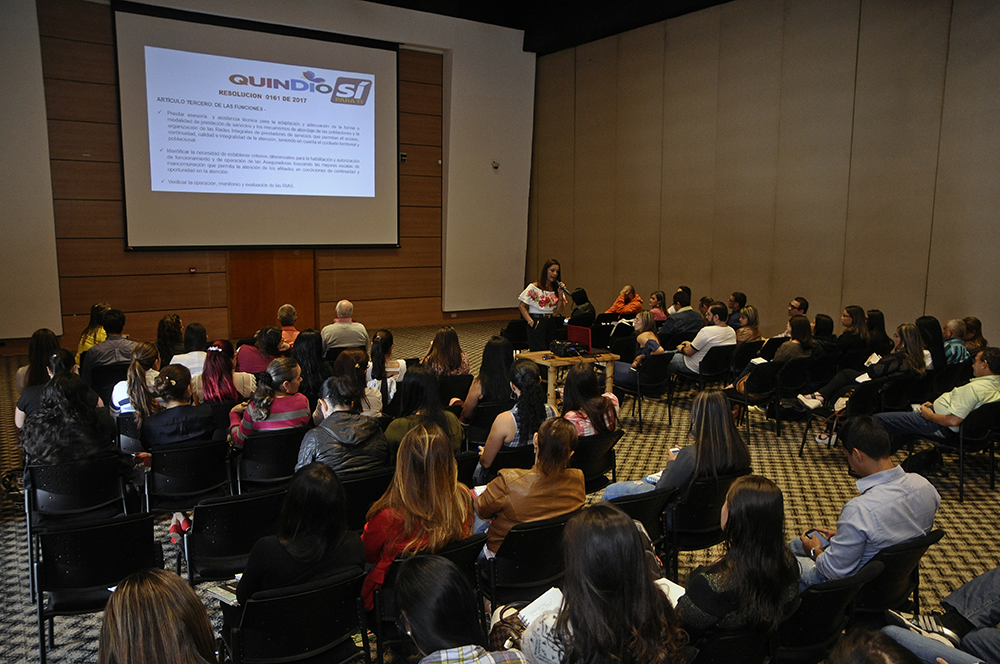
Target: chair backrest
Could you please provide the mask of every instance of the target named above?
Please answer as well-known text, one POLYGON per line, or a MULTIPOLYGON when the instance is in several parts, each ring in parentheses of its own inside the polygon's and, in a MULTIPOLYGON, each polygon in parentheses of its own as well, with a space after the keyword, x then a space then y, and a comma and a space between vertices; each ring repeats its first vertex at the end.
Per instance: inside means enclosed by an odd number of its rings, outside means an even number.
POLYGON ((760 396, 773 393, 778 387, 778 375, 786 366, 782 363, 771 361, 765 363, 756 365, 749 374, 744 385, 744 394, 752 396, 760 396))
POLYGON ((919 577, 919 564, 920 560, 929 547, 939 541, 944 535, 944 531, 938 528, 923 536, 883 549, 871 560, 881 562, 885 567, 883 572, 862 586, 857 596, 856 603, 856 610, 881 613, 886 609, 898 607, 905 602, 917 585, 919 577))
POLYGON ((838 370, 849 369, 861 370, 865 361, 871 354, 867 348, 863 348, 845 352, 840 357, 838 361, 838 370))
POLYGON ((710 348, 700 362, 698 372, 703 378, 717 377, 723 375, 728 375, 730 371, 732 358, 736 348, 736 344, 726 344, 710 348))
POLYGON ((108 454, 88 459, 50 465, 31 465, 26 468, 31 488, 27 492, 27 504, 34 517, 38 515, 75 515, 82 516, 101 508, 117 505, 124 511, 122 478, 120 474, 121 460, 116 456, 108 454))
POLYGON ((193 498, 224 486, 229 482, 226 458, 229 444, 225 441, 198 441, 157 449, 152 452, 150 471, 145 474, 147 501, 152 497, 193 498))
POLYGON ((882 410, 896 411, 901 410, 909 410, 910 404, 916 402, 914 397, 916 389, 920 384, 920 377, 914 373, 890 379, 883 386, 880 392, 882 410))
POLYGON ((772 337, 767 340, 761 348, 758 355, 770 362, 773 358, 779 347, 784 343, 791 339, 788 337, 772 337))
POLYGON ((126 576, 142 570, 162 565, 162 553, 154 540, 153 529, 153 514, 138 514, 79 525, 50 528, 39 534, 41 562, 37 563, 39 591, 52 591, 82 588, 105 588, 117 585, 126 576))
POLYGON ((91 386, 100 397, 105 405, 110 404, 112 392, 114 387, 117 383, 126 379, 128 368, 131 362, 121 362, 110 364, 98 365, 91 368, 90 380, 91 386))
POLYGON ((458 452, 456 455, 457 475, 457 481, 470 487, 474 486, 474 473, 478 464, 479 456, 478 451, 472 450, 458 452))
POLYGON ((516 468, 529 469, 534 465, 535 457, 534 447, 530 444, 512 448, 502 448, 495 456, 489 470, 495 475, 500 469, 507 468, 516 468))
POLYGON ((502 412, 509 411, 517 401, 505 397, 503 400, 478 403, 469 422, 468 433, 469 444, 476 443, 484 443, 488 437, 489 432, 497 416, 502 412))
POLYGON ((847 415, 850 417, 874 413, 878 402, 879 391, 884 383, 884 379, 874 379, 857 385, 848 400, 847 407, 847 415))
POLYGON ((194 507, 191 530, 184 536, 185 553, 191 567, 193 558, 211 558, 242 557, 244 563, 253 546, 261 537, 277 533, 283 504, 287 491, 284 487, 245 495, 220 497, 201 501, 194 507))
POLYGON ((439 377, 439 389, 442 403, 442 407, 447 407, 452 398, 465 399, 468 393, 474 378, 471 374, 466 374, 462 375, 443 375, 439 377))
POLYGON ((678 487, 667 487, 639 494, 622 496, 609 501, 623 510, 627 515, 643 524, 651 541, 655 547, 663 538, 664 534, 662 516, 667 505, 676 499, 680 490, 678 487))
POLYGON ((330 650, 347 639, 363 625, 363 617, 359 614, 358 601, 366 574, 362 573, 349 576, 318 581, 293 587, 259 593, 246 602, 240 625, 232 631, 233 662, 288 662, 315 656, 330 650))
POLYGON ((119 448, 123 451, 129 453, 134 453, 146 451, 140 440, 140 433, 135 421, 135 412, 123 413, 115 417, 119 448))
POLYGON ((681 498, 678 502, 669 504, 666 511, 671 530, 678 533, 691 534, 712 533, 721 530, 720 519, 722 506, 729 488, 737 478, 750 474, 748 469, 742 472, 719 476, 715 478, 709 476, 701 477, 693 481, 686 493, 681 492, 681 498))
POLYGON ((477 562, 487 539, 487 533, 476 533, 467 538, 453 542, 434 553, 456 564, 468 578, 472 587, 477 589, 477 562))
POLYGON ((339 474, 346 496, 346 504, 345 509, 348 529, 360 531, 365 526, 368 509, 387 491, 395 472, 395 467, 389 467, 355 474, 339 474))
POLYGON ((959 382, 965 372, 971 368, 972 361, 971 358, 967 361, 948 365, 941 370, 937 372, 934 382, 935 391, 940 394, 950 391, 960 384, 959 382))
POLYGON ((500 336, 508 340, 512 345, 515 350, 522 350, 528 348, 527 330, 528 330, 527 323, 523 318, 511 319, 500 331, 500 336))
POLYGON ((642 362, 638 371, 637 380, 644 396, 654 396, 657 392, 665 389, 669 382, 668 366, 674 354, 662 354, 658 355, 651 355, 642 362))
POLYGON ((693 341, 697 335, 698 329, 684 330, 665 335, 661 334, 658 335, 659 342, 664 349, 668 351, 674 350, 678 345, 684 341, 693 341))
POLYGON ((843 630, 849 620, 853 602, 861 587, 879 575, 885 567, 882 562, 872 560, 852 576, 814 585, 806 589, 800 596, 800 603, 797 609, 779 626, 777 634, 777 648, 811 648, 815 646, 832 645, 831 641, 843 630))
POLYGON ((343 347, 332 347, 327 350, 324 356, 324 360, 332 366, 341 352, 350 349, 356 349, 367 350, 362 346, 345 346, 343 347))
POLYGON ((565 525, 577 511, 557 517, 514 525, 508 533, 499 547, 492 564, 491 601, 496 605, 518 600, 531 602, 559 581, 565 572, 562 551, 562 539, 565 525))
POLYGON ((610 340, 610 352, 617 355, 624 361, 630 361, 635 357, 638 350, 637 336, 632 333, 624 336, 612 336, 610 340))
POLYGON ((235 398, 232 400, 226 400, 218 402, 205 402, 211 407, 215 424, 217 430, 228 431, 230 427, 230 419, 229 414, 236 402, 235 398))
POLYGON ((829 382, 836 375, 837 371, 838 356, 830 353, 825 353, 817 354, 816 346, 814 346, 812 361, 809 370, 809 384, 815 386, 822 386, 829 382))
POLYGON ((738 344, 732 360, 732 370, 737 375, 744 370, 751 360, 756 357, 766 341, 763 340, 745 342, 738 344))
POLYGON ((568 341, 585 347, 588 353, 592 351, 592 340, 591 329, 589 325, 585 326, 579 325, 567 325, 567 339, 568 341))
POLYGON ((244 482, 277 483, 290 481, 297 463, 299 450, 304 436, 309 429, 305 427, 296 427, 277 431, 255 432, 245 439, 242 453, 237 462, 240 485, 244 482))
POLYGON ((731 632, 719 631, 710 635, 706 641, 702 644, 691 664, 762 664, 768 658, 770 647, 770 641, 769 634, 765 631, 735 631, 731 632))
POLYGON ((569 468, 580 468, 584 472, 586 492, 591 493, 603 488, 609 484, 606 473, 615 469, 616 461, 614 448, 625 432, 622 428, 605 434, 581 437, 568 464, 569 468))
POLYGON ((812 362, 811 358, 797 358, 785 362, 783 367, 778 376, 778 391, 783 395, 793 395, 801 393, 804 390, 808 380, 808 373, 812 362))

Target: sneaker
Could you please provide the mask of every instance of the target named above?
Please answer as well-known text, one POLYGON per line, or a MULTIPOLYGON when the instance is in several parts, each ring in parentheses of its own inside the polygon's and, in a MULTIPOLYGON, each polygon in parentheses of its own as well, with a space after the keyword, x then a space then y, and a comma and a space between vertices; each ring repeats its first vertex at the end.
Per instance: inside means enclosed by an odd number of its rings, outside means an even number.
POLYGON ((957 634, 943 625, 935 615, 924 616, 907 614, 891 610, 887 610, 885 614, 887 621, 891 624, 903 627, 921 635, 943 643, 951 647, 958 648, 961 640, 957 634))
POLYGON ((798 401, 804 405, 807 408, 811 410, 815 410, 823 405, 823 398, 817 393, 809 395, 801 394, 797 396, 798 401))
POLYGON ((815 437, 815 441, 820 444, 823 444, 829 446, 835 445, 837 440, 837 433, 832 433, 822 432, 815 437))

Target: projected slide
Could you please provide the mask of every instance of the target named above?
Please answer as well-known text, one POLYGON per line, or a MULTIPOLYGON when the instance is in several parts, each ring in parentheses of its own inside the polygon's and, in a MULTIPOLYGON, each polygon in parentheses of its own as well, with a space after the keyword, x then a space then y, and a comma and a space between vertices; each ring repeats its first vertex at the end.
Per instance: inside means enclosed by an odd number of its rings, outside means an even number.
POLYGON ((375 112, 374 75, 248 60, 146 46, 145 53, 151 185, 153 191, 318 196, 371 197, 375 196, 375 112))

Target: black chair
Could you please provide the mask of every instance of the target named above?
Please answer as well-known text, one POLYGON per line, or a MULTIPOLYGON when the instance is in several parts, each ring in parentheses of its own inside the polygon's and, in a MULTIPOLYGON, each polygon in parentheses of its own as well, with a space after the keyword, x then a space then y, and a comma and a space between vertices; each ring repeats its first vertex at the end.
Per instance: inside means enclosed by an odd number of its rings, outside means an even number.
POLYGON ((961 384, 965 384, 968 380, 965 376, 966 372, 971 371, 972 360, 970 359, 964 362, 946 365, 943 369, 937 371, 934 377, 934 391, 938 395, 951 391, 961 384))
POLYGON ((944 531, 938 528, 923 536, 883 549, 868 564, 877 561, 884 565, 884 571, 862 586, 856 598, 854 615, 851 624, 875 625, 881 628, 885 623, 884 614, 887 609, 901 610, 918 614, 920 609, 919 590, 919 566, 920 560, 929 547, 942 539, 944 531), (912 593, 912 603, 909 599, 912 593))
POLYGON ((910 411, 912 403, 916 402, 914 396, 920 384, 920 377, 915 374, 910 374, 889 379, 880 390, 880 411, 910 411))
MULTIPOLYGON (((775 397, 774 409, 777 435, 782 436, 781 424, 782 420, 782 400, 786 398, 795 398, 798 394, 805 393, 808 382, 809 372, 812 365, 812 358, 795 358, 786 362, 777 377, 777 393, 775 397)), ((797 416, 798 411, 794 412, 797 416)))
POLYGON ((742 373, 749 364, 751 360, 757 356, 766 341, 763 340, 739 343, 734 353, 731 366, 731 380, 734 382, 742 373))
POLYGON ((90 376, 90 384, 92 388, 98 395, 106 407, 111 403, 111 398, 113 389, 116 384, 121 381, 126 380, 128 368, 131 362, 120 362, 117 363, 92 366, 90 376))
POLYGON ((133 454, 146 451, 140 440, 140 434, 135 422, 135 412, 121 414, 115 417, 118 443, 119 448, 124 452, 133 454))
POLYGON ((171 446, 152 451, 151 466, 145 477, 145 511, 175 511, 193 508, 200 500, 218 495, 229 495, 229 475, 226 457, 229 449, 227 441, 201 441, 171 446))
POLYGON ((724 631, 718 631, 713 633, 706 639, 698 644, 698 653, 690 664, 763 664, 767 659, 770 652, 770 637, 766 631, 750 631, 743 630, 730 632, 724 631))
POLYGON ((512 345, 515 350, 526 350, 529 346, 527 334, 527 322, 522 318, 512 319, 500 330, 500 336, 508 340, 512 345))
POLYGON ((790 340, 790 337, 773 337, 768 339, 761 348, 758 355, 769 362, 773 359, 779 347, 786 342, 790 340))
POLYGON ((882 572, 884 565, 878 561, 871 561, 855 574, 847 578, 823 582, 807 588, 800 596, 800 606, 779 626, 775 636, 773 661, 777 664, 817 664, 825 659, 832 651, 852 616, 855 597, 862 586, 872 580, 882 572))
POLYGON ((621 315, 616 313, 601 313, 596 316, 594 322, 591 327, 591 334, 592 348, 608 348, 612 332, 616 322, 621 318, 621 315))
POLYGON ((480 568, 486 581, 486 592, 494 607, 516 601, 532 601, 560 581, 565 572, 562 551, 563 532, 567 521, 579 511, 575 511, 558 517, 515 525, 508 533, 497 550, 495 559, 480 562, 480 568))
POLYGON ((191 528, 184 534, 182 547, 178 554, 176 568, 179 575, 182 557, 187 563, 187 581, 192 586, 204 581, 232 579, 235 574, 243 571, 251 550, 259 538, 278 533, 282 507, 287 491, 284 487, 240 496, 229 496, 201 501, 194 507, 191 528))
POLYGON ((663 549, 667 558, 668 577, 675 582, 678 580, 679 552, 700 550, 708 548, 723 541, 725 536, 720 524, 721 510, 729 488, 736 479, 752 472, 748 469, 742 472, 714 477, 702 477, 694 480, 678 501, 669 503, 663 514, 665 533, 663 540, 663 549))
POLYGON ((617 390, 634 397, 633 411, 638 404, 639 428, 639 433, 642 433, 642 398, 660 398, 667 390, 670 384, 670 376, 667 370, 669 364, 673 356, 673 352, 659 355, 651 355, 644 360, 637 370, 637 382, 634 388, 627 386, 616 386, 617 390))
MULTIPOLYGON (((843 417, 845 420, 858 415, 873 414, 878 404, 879 392, 886 379, 880 378, 857 384, 852 395, 848 398, 843 417)), ((811 411, 804 426, 802 439, 798 456, 802 456, 812 423, 817 419, 828 419, 834 416, 833 404, 826 404, 811 411)), ((831 442, 828 442, 827 447, 831 447, 831 442)))
POLYGON ((294 474, 303 437, 309 429, 304 426, 270 432, 256 432, 247 437, 244 442, 242 453, 234 456, 236 480, 236 494, 242 494, 245 488, 261 487, 268 488, 287 485, 294 474))
POLYGON ((205 402, 211 407, 217 430, 228 432, 230 428, 230 412, 237 402, 235 400, 227 400, 219 402, 205 402))
MULTIPOLYGON (((735 388, 725 390, 727 397, 732 404, 736 404, 742 407, 740 415, 744 420, 746 425, 746 443, 751 443, 751 425, 749 413, 749 406, 764 406, 766 410, 768 404, 773 403, 776 399, 778 387, 778 374, 784 368, 784 364, 772 361, 756 365, 749 374, 744 384, 744 393, 740 394, 735 388)), ((776 415, 780 417, 779 410, 775 408, 776 415)))
POLYGON ((586 493, 591 493, 602 489, 616 480, 616 467, 615 446, 625 433, 624 429, 619 429, 605 434, 581 437, 567 466, 580 469, 584 472, 586 493), (610 471, 612 476, 610 481, 605 474, 610 471))
POLYGON ((620 508, 633 519, 642 523, 655 549, 659 550, 664 537, 663 521, 662 517, 667 505, 671 502, 676 500, 679 492, 678 487, 669 487, 639 494, 618 497, 608 501, 620 508))
POLYGON ((634 359, 639 349, 636 334, 633 330, 626 333, 618 334, 613 331, 609 343, 611 353, 619 356, 623 361, 630 362, 634 359))
POLYGON ((349 474, 338 474, 345 491, 346 499, 345 509, 348 529, 362 531, 366 522, 368 509, 385 493, 392 481, 395 471, 395 467, 387 467, 375 470, 349 474))
POLYGON ((693 341, 697 334, 698 330, 683 330, 666 335, 662 334, 658 334, 658 338, 661 346, 668 352, 674 350, 684 341, 693 341))
POLYGON ((467 427, 467 445, 469 449, 474 449, 479 445, 484 444, 496 418, 500 413, 509 411, 517 401, 507 398, 498 401, 484 402, 478 403, 472 414, 467 427))
POLYGON ((345 350, 352 349, 357 349, 366 350, 364 346, 349 346, 345 347, 332 347, 327 350, 324 356, 324 360, 333 366, 339 354, 345 350))
POLYGON ((516 468, 529 469, 533 467, 535 460, 535 453, 533 445, 529 444, 511 448, 502 448, 496 455, 489 469, 487 469, 494 478, 500 469, 507 468, 516 468))
POLYGON ((447 408, 452 398, 456 398, 464 400, 467 396, 474 377, 470 374, 462 375, 443 375, 439 377, 439 387, 442 405, 443 408, 447 408))
POLYGON ((866 348, 844 352, 840 357, 838 361, 838 370, 849 369, 859 370, 860 371, 864 369, 864 362, 872 353, 866 348))
POLYGON ((45 637, 45 621, 49 623, 49 648, 54 648, 54 617, 62 615, 79 615, 103 611, 113 587, 126 577, 134 573, 163 565, 162 548, 153 538, 153 515, 137 514, 87 524, 53 528, 39 534, 40 560, 34 564, 33 577, 37 591, 37 612, 40 660, 44 664, 47 660, 45 637))
POLYGON ((699 370, 697 374, 682 372, 673 372, 668 391, 668 424, 672 424, 672 408, 674 397, 678 386, 682 381, 697 382, 699 390, 703 390, 708 384, 725 380, 729 377, 733 355, 736 348, 735 344, 710 347, 699 364, 699 370))
POLYGON ((474 473, 478 464, 479 454, 477 451, 469 450, 460 452, 456 454, 457 473, 457 480, 465 485, 470 487, 474 486, 474 473))
POLYGON ((988 449, 990 460, 990 489, 995 490, 995 466, 994 462, 995 448, 995 437, 992 432, 1000 426, 1000 402, 992 402, 981 406, 972 411, 964 420, 960 426, 957 438, 957 447, 950 446, 949 442, 939 443, 938 449, 943 452, 957 452, 959 458, 960 502, 964 502, 964 487, 965 457, 966 453, 988 449))
MULTIPOLYGON (((479 582, 478 559, 488 538, 487 533, 478 533, 464 539, 449 544, 433 554, 450 560, 465 574, 476 594, 476 607, 483 607, 481 582, 479 582)), ((480 610, 479 614, 485 633, 489 631, 489 618, 484 611, 480 610)))
POLYGON ((818 354, 817 347, 814 345, 812 360, 809 370, 808 384, 807 391, 814 391, 822 387, 832 380, 838 371, 838 356, 830 353, 818 354))
POLYGON ((368 633, 364 609, 360 597, 365 574, 360 574, 325 579, 293 587, 260 592, 246 602, 239 625, 223 636, 223 642, 234 664, 253 663, 257 664, 290 662, 306 660, 343 663, 357 659, 361 654, 368 663, 368 633), (360 630, 363 652, 359 652, 351 637, 360 630))

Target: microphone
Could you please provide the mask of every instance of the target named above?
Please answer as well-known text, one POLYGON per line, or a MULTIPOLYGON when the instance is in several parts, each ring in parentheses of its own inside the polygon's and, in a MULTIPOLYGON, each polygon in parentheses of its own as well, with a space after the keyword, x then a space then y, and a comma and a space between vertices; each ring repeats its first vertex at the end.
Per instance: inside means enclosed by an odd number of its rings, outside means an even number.
POLYGON ((572 294, 568 291, 568 290, 563 282, 559 281, 558 283, 557 281, 558 289, 568 296, 572 294))

